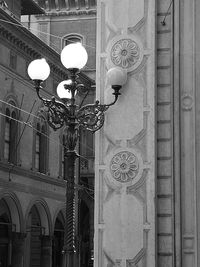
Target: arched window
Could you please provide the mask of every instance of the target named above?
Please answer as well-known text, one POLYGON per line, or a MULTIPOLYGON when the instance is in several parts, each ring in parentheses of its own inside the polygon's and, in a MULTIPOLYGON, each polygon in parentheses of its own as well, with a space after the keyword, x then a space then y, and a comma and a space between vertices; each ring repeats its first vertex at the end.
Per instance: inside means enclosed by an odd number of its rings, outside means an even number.
POLYGON ((47 172, 47 168, 48 150, 48 141, 47 128, 47 124, 44 118, 42 117, 39 118, 36 125, 35 142, 35 161, 34 159, 35 166, 34 166, 37 171, 42 173, 46 173, 47 172))
POLYGON ((8 104, 12 104, 11 105, 6 107, 5 112, 5 125, 4 144, 4 159, 9 162, 15 164, 17 163, 17 146, 18 128, 18 124, 17 119, 18 121, 18 116, 17 111, 15 107, 15 103, 12 101, 8 104))
POLYGON ((82 43, 83 41, 83 37, 77 34, 71 34, 66 36, 62 39, 64 40, 63 43, 63 47, 72 43, 76 43, 78 42, 82 43))

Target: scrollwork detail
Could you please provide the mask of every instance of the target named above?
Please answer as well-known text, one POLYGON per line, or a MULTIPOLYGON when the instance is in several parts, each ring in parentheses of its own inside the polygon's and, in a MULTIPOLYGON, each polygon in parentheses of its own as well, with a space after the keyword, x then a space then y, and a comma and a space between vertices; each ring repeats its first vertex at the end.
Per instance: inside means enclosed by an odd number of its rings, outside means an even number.
POLYGON ((49 124, 54 130, 58 130, 59 129, 63 126, 65 122, 69 120, 69 112, 62 102, 55 102, 55 100, 53 97, 52 100, 48 100, 44 99, 43 102, 44 106, 47 107, 47 119, 49 124))
POLYGON ((100 106, 99 101, 96 101, 94 105, 93 104, 85 106, 78 111, 76 115, 77 120, 80 126, 94 132, 98 130, 103 126, 104 120, 104 112, 110 107, 107 105, 101 105, 100 106))

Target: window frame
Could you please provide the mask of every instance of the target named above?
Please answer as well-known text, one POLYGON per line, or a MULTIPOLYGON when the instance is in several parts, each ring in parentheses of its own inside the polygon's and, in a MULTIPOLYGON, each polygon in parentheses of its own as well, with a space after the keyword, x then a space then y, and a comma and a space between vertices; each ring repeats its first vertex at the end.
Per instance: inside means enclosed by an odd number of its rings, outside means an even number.
POLYGON ((4 101, 9 104, 7 104, 3 105, 3 109, 2 109, 5 116, 2 117, 2 120, 1 125, 3 130, 1 132, 2 141, 1 145, 2 145, 1 153, 1 157, 4 162, 10 163, 16 165, 18 164, 19 156, 19 152, 18 139, 20 127, 19 123, 16 121, 20 120, 19 115, 20 117, 20 113, 17 109, 18 105, 17 105, 15 100, 11 97, 8 98, 4 101), (6 148, 7 146, 7 153, 5 152, 6 148), (8 129, 8 131, 6 134, 6 129, 8 129))
POLYGON ((49 139, 48 141, 49 134, 49 130, 46 118, 42 116, 39 114, 37 119, 35 120, 33 132, 34 136, 33 137, 33 151, 32 168, 33 170, 38 172, 42 174, 48 175, 49 159, 49 139), (38 147, 37 149, 37 145, 38 143, 38 147))
POLYGON ((81 42, 79 43, 84 44, 84 40, 85 41, 82 35, 77 33, 73 33, 69 34, 63 37, 62 45, 63 49, 66 45, 70 45, 68 44, 75 42, 73 41, 70 42, 69 40, 72 39, 77 39, 77 42, 81 42), (69 41, 69 43, 66 42, 69 41))

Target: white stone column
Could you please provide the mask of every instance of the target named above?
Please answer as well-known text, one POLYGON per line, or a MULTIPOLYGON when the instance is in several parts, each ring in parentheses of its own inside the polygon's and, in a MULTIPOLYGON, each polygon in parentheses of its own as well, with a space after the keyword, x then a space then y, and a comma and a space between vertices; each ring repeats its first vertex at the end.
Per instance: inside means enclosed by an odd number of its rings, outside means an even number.
POLYGON ((106 82, 106 71, 112 67, 120 67, 126 70, 128 74, 127 84, 121 90, 122 94, 116 104, 107 111, 104 126, 100 131, 96 133, 95 174, 95 254, 95 267, 105 267, 118 266, 122 267, 143 266, 155 267, 155 144, 155 0, 97 0, 97 7, 97 98, 102 103, 110 103, 113 97, 112 92, 106 82))

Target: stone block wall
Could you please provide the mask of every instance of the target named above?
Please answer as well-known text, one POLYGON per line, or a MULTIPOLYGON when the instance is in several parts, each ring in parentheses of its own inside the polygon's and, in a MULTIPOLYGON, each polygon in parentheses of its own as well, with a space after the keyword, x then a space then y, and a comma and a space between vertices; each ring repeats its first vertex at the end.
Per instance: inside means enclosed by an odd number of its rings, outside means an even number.
POLYGON ((173 173, 173 97, 173 57, 172 59, 173 51, 173 7, 170 0, 165 1, 159 0, 157 2, 157 250, 158 266, 174 266, 174 220, 173 187, 174 180, 173 173))

